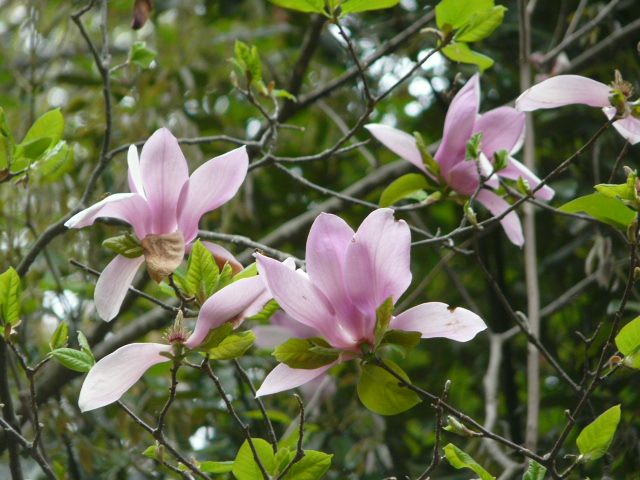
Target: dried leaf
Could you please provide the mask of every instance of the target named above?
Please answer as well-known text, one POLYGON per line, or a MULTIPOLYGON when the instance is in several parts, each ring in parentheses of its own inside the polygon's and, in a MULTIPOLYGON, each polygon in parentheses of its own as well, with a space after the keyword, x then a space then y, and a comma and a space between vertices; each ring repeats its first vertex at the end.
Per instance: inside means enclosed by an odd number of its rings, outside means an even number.
POLYGON ((171 234, 147 235, 141 242, 144 252, 145 259, 147 263, 147 269, 150 275, 155 281, 159 283, 170 275, 182 262, 185 252, 185 244, 182 232, 177 231, 171 234))
POLYGON ((132 29, 136 30, 142 28, 150 17, 153 7, 153 0, 136 0, 134 7, 132 29))

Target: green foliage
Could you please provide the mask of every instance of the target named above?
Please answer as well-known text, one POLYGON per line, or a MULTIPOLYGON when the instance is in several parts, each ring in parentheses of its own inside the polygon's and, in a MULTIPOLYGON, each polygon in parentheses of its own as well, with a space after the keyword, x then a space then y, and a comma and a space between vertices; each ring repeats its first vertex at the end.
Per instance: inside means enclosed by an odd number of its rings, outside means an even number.
POLYGON ((103 241, 102 245, 107 248, 127 258, 136 258, 144 255, 144 250, 138 238, 134 235, 129 233, 118 236, 109 238, 103 241))
MULTIPOLYGON (((358 382, 357 387, 358 396, 362 402, 369 410, 382 415, 394 415, 405 411, 416 405, 420 400, 416 393, 404 387, 400 387, 398 379, 390 373, 378 366, 370 364, 364 364, 362 368, 362 374, 358 382)), ((385 363, 403 378, 409 382, 409 377, 400 367, 390 360, 385 360, 385 363)))
POLYGON ((241 279, 250 278, 255 276, 258 275, 258 270, 256 261, 250 264, 250 265, 246 267, 240 272, 233 277, 233 282, 234 282, 241 279))
POLYGON ((621 414, 620 404, 609 409, 602 414, 593 422, 583 429, 576 439, 576 443, 580 452, 580 461, 585 462, 597 459, 605 455, 607 452, 617 429, 621 414))
POLYGON ((380 346, 388 346, 404 358, 406 358, 416 345, 420 342, 422 335, 420 332, 410 332, 402 330, 391 329, 391 330, 386 331, 380 342, 380 346))
POLYGON ((497 477, 492 476, 469 455, 454 445, 449 443, 444 449, 446 457, 452 466, 457 469, 468 468, 473 470, 479 476, 481 480, 495 480, 497 477))
POLYGON ((340 351, 332 348, 330 344, 320 337, 315 338, 303 339, 291 338, 275 349, 274 355, 278 361, 284 363, 292 368, 305 369, 316 369, 330 364, 339 359, 340 351))
POLYGON ((494 61, 487 56, 471 50, 466 43, 456 42, 453 42, 442 49, 442 53, 455 62, 472 64, 477 65, 482 73, 493 65, 494 61))
POLYGON ((558 208, 562 211, 569 213, 584 212, 593 217, 603 222, 614 226, 624 231, 635 217, 635 213, 624 205, 619 199, 608 197, 600 193, 595 193, 587 196, 580 197, 565 204, 558 208))
POLYGON ((59 348, 50 352, 50 355, 57 359, 64 366, 72 370, 80 372, 87 372, 92 368, 95 363, 95 361, 92 355, 84 351, 80 351, 69 348, 59 348))
POLYGON ((250 331, 245 331, 227 335, 217 346, 210 348, 207 352, 211 358, 218 360, 230 360, 243 356, 246 352, 253 344, 256 338, 254 334, 250 331))
POLYGON ((544 480, 547 469, 543 466, 533 460, 531 460, 529 464, 529 468, 525 473, 522 480, 544 480))
POLYGON ((380 344, 388 329, 392 318, 394 307, 394 300, 392 296, 389 296, 376 310, 376 321, 374 329, 375 342, 374 343, 374 350, 376 350, 380 344))
POLYGON ((629 367, 637 369, 640 369, 640 355, 636 355, 640 350, 640 317, 637 317, 622 328, 615 339, 616 344, 621 353, 625 356, 624 364, 629 367))
POLYGON ((483 40, 493 33, 495 29, 503 23, 504 13, 507 9, 502 6, 495 6, 490 9, 476 12, 466 24, 456 32, 455 39, 458 42, 475 42, 483 40))
POLYGON ((55 350, 61 348, 66 347, 68 343, 69 332, 69 328, 67 323, 63 321, 59 324, 54 333, 49 344, 51 350, 55 350))
MULTIPOLYGON (((331 465, 331 460, 333 456, 319 451, 305 450, 305 456, 291 467, 291 468, 285 476, 283 480, 318 480, 322 478, 331 465)), ((280 467, 280 472, 284 471, 284 468, 280 467)), ((294 457, 293 452, 291 452, 291 457, 294 457)), ((286 467, 290 461, 284 466, 286 467)))
POLYGON ((466 24, 470 23, 472 18, 477 12, 481 12, 490 9, 494 7, 494 0, 442 0, 436 7, 436 21, 439 28, 444 31, 454 29, 460 29, 466 24))
POLYGON ((231 60, 240 73, 246 77, 248 85, 254 85, 261 94, 265 95, 269 94, 267 88, 263 82, 261 60, 256 46, 250 46, 238 40, 235 42, 235 57, 231 60))
POLYGON ((143 69, 148 69, 157 56, 157 52, 146 45, 146 42, 139 41, 133 43, 131 47, 130 56, 131 62, 137 65, 143 69))
POLYGON ((401 0, 348 0, 341 4, 342 15, 346 15, 350 13, 354 13, 375 10, 390 8, 398 4, 401 0))
POLYGON ((185 288, 189 295, 195 296, 201 306, 213 292, 219 279, 220 275, 219 268, 212 253, 197 240, 194 244, 190 253, 187 266, 187 271, 185 279, 185 288))
POLYGON ((21 297, 22 292, 21 281, 19 275, 13 267, 9 267, 9 269, 0 275, 0 314, 3 324, 9 323, 14 327, 20 323, 21 297))
POLYGON ((246 319, 250 321, 264 322, 268 321, 280 308, 276 300, 273 299, 268 302, 260 312, 253 316, 246 319))
MULTIPOLYGON (((232 472, 237 480, 254 480, 263 478, 261 470, 255 459, 254 454, 248 440, 245 440, 240 449, 234 462, 232 472)), ((261 463, 267 472, 271 474, 276 468, 274 451, 272 447, 267 441, 257 438, 252 440, 254 446, 261 463)))
POLYGON ((381 207, 387 207, 392 205, 405 198, 421 201, 427 201, 428 195, 424 190, 430 186, 424 176, 420 174, 411 173, 402 176, 394 181, 387 187, 382 192, 379 203, 381 207))
POLYGON ((268 0, 273 4, 290 9, 308 13, 320 13, 328 15, 325 9, 325 0, 268 0))
POLYGON ((222 341, 230 334, 233 329, 233 325, 230 323, 225 323, 220 326, 209 331, 205 338, 196 350, 204 353, 208 353, 208 350, 219 346, 222 341))

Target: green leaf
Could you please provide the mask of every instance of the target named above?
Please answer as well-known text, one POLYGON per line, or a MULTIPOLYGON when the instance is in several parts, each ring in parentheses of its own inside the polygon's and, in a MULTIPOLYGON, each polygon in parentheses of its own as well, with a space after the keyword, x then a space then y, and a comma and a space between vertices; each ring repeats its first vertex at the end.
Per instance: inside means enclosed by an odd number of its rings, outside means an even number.
POLYGON ((275 349, 274 355, 278 361, 284 363, 292 368, 305 369, 316 369, 331 364, 339 358, 340 352, 332 348, 324 339, 316 337, 317 338, 302 339, 292 338, 275 349), (314 347, 325 347, 319 349, 314 347))
POLYGON ((265 322, 271 318, 280 308, 280 307, 275 299, 273 299, 268 302, 260 312, 246 319, 249 320, 261 322, 265 322))
POLYGON ((65 127, 65 121, 60 109, 59 108, 50 111, 44 114, 36 120, 25 136, 21 144, 23 146, 35 140, 37 140, 43 137, 48 137, 51 145, 57 144, 62 138, 65 127))
POLYGON ((624 364, 631 368, 640 369, 640 355, 636 355, 640 350, 640 317, 637 317, 622 328, 616 337, 615 340, 618 350, 625 356, 624 364))
MULTIPOLYGON (((405 411, 416 405, 420 400, 416 393, 404 387, 400 387, 398 379, 382 368, 375 365, 365 364, 362 370, 362 374, 357 386, 358 395, 363 404, 370 410, 381 415, 394 415, 405 411)), ((409 378, 403 370, 393 362, 385 359, 385 363, 401 376, 409 382, 409 378)))
POLYGON ((66 347, 68 342, 69 332, 69 328, 67 323, 63 321, 59 324, 54 333, 49 344, 51 350, 55 350, 61 348, 66 347))
POLYGON ((423 174, 410 173, 402 176, 397 179, 384 189, 381 195, 379 203, 380 207, 388 207, 405 198, 411 198, 411 196, 418 192, 422 192, 430 186, 423 174))
POLYGON ((615 198, 609 198, 599 193, 595 193, 587 196, 580 197, 560 207, 561 211, 569 213, 584 212, 600 221, 614 226, 625 231, 627 227, 635 217, 635 213, 624 205, 621 201, 615 198))
POLYGON ((583 462, 598 459, 606 454, 612 441, 620 420, 621 412, 620 404, 611 408, 598 417, 596 420, 583 429, 576 439, 576 443, 581 454, 580 459, 583 462))
POLYGON ((271 93, 272 96, 276 98, 285 98, 294 102, 298 102, 296 96, 285 90, 281 89, 273 89, 271 93))
POLYGON ((483 468, 469 455, 454 445, 449 443, 444 449, 446 457, 452 466, 457 469, 465 468, 469 468, 479 475, 481 480, 494 480, 497 478, 489 474, 484 468, 483 468))
MULTIPOLYGON (((253 450, 246 439, 238 453, 233 466, 232 471, 237 480, 255 480, 263 478, 262 473, 254 457, 253 450)), ((258 438, 252 440, 260 460, 262 464, 270 475, 273 473, 275 466, 275 461, 273 449, 267 441, 258 438)))
POLYGON ((219 278, 220 272, 214 257, 212 253, 197 240, 193 246, 188 260, 187 269, 185 280, 188 293, 195 296, 202 305, 211 294, 215 285, 219 278))
POLYGON ((127 232, 126 234, 109 238, 103 241, 102 245, 107 248, 127 258, 136 258, 144 255, 144 250, 137 237, 127 232))
POLYGON ((471 20, 475 13, 493 8, 494 6, 494 0, 443 0, 435 7, 436 15, 436 20, 438 28, 446 32, 452 29, 458 29, 471 20), (449 25, 448 29, 444 25, 449 25))
POLYGON ((401 0, 347 0, 342 5, 342 15, 346 15, 352 13, 390 8, 398 4, 401 0))
POLYGON ((0 316, 5 323, 10 323, 15 327, 19 322, 21 303, 21 281, 19 275, 12 266, 0 276, 0 316))
POLYGON ((408 331, 392 329, 387 331, 380 343, 381 347, 386 345, 390 347, 404 358, 408 355, 415 346, 420 342, 422 335, 420 332, 408 332, 408 331))
POLYGON ((24 142, 16 146, 16 149, 13 156, 17 159, 24 158, 34 161, 46 152, 52 143, 52 139, 48 137, 41 137, 26 143, 24 142))
POLYGON ((240 272, 233 277, 233 282, 237 281, 238 280, 247 278, 251 278, 258 275, 258 270, 256 261, 245 268, 240 272))
POLYGON ((75 151, 69 147, 69 145, 64 141, 60 141, 47 151, 43 157, 39 159, 31 168, 37 169, 40 174, 46 176, 55 172, 68 162, 73 160, 75 157, 75 151))
POLYGON ((252 346, 256 338, 252 331, 245 331, 229 335, 220 342, 218 346, 211 349, 208 352, 211 358, 218 360, 231 360, 243 356, 246 351, 252 346))
POLYGON ((91 350, 90 346, 86 337, 79 329, 77 333, 78 342, 80 346, 82 352, 86 353, 87 354, 92 358, 94 363, 95 363, 95 358, 91 350))
POLYGON ((276 5, 298 11, 305 12, 313 12, 326 14, 325 7, 325 0, 268 0, 272 3, 276 5))
POLYGON ((452 60, 457 62, 477 65, 480 69, 481 73, 492 66, 494 62, 492 59, 484 55, 471 50, 466 43, 461 43, 455 42, 442 48, 442 53, 452 60))
POLYGON ((377 349, 386 333, 389 327, 392 317, 394 306, 394 301, 392 296, 389 296, 376 310, 376 323, 374 329, 375 342, 374 349, 377 349))
POLYGON ((543 480, 547 470, 547 468, 541 465, 532 459, 529 464, 528 470, 524 475, 522 480, 543 480))
POLYGON ((320 480, 329 468, 331 464, 332 455, 317 451, 305 450, 305 456, 298 462, 292 466, 289 472, 285 475, 283 480, 320 480))
POLYGON ((212 294, 218 291, 232 283, 233 279, 233 273, 231 265, 228 263, 226 263, 223 268, 222 272, 220 272, 219 276, 213 288, 209 294, 212 294))
POLYGON ((205 338, 202 342, 196 349, 198 352, 208 353, 210 349, 214 348, 220 345, 223 340, 230 334, 233 329, 233 325, 230 323, 224 323, 224 324, 214 329, 210 330, 205 338))
POLYGON ((82 372, 87 372, 92 368, 95 363, 95 361, 92 356, 84 352, 69 348, 59 348, 49 353, 66 367, 72 370, 82 372))
POLYGON ((133 43, 131 47, 130 56, 130 61, 137 65, 143 69, 149 68, 151 64, 155 59, 157 55, 156 51, 146 46, 146 42, 139 41, 133 43))
POLYGON ((277 475, 285 469, 288 464, 292 461, 295 456, 295 452, 292 452, 290 448, 286 447, 282 447, 275 453, 274 462, 275 467, 274 476, 277 475))
POLYGON ((456 33, 455 40, 461 42, 476 42, 484 39, 493 33, 497 27, 503 23, 504 13, 507 9, 505 6, 495 6, 493 8, 475 13, 468 24, 467 24, 456 33))
POLYGON ((221 461, 217 462, 211 461, 205 461, 200 464, 199 468, 202 472, 207 473, 220 474, 227 473, 232 471, 234 465, 234 461, 221 461))
POLYGON ((638 176, 637 171, 632 171, 628 176, 625 184, 600 184, 595 186, 597 191, 607 197, 613 198, 618 197, 622 199, 628 205, 637 210, 638 208, 638 197, 637 184, 638 176))

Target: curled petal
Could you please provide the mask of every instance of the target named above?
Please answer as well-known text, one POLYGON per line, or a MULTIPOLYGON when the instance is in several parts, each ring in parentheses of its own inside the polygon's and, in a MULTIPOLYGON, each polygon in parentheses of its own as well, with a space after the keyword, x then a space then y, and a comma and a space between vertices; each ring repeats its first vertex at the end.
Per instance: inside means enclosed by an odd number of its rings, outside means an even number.
POLYGON ((404 132, 389 126, 378 124, 369 124, 364 126, 382 143, 388 148, 402 158, 410 162, 424 172, 427 173, 426 169, 423 163, 422 156, 417 146, 416 139, 412 136, 404 132))
MULTIPOLYGON (((524 239, 521 222, 515 211, 510 211, 505 217, 499 220, 507 236, 512 243, 518 246, 524 245, 524 239)), ((486 189, 482 189, 479 193, 477 197, 478 202, 485 206, 493 215, 497 216, 501 214, 511 206, 501 197, 486 189)))
POLYGON ((145 196, 137 148, 135 145, 130 145, 128 152, 128 180, 131 193, 137 193, 146 198, 145 196))
POLYGON ((194 239, 197 234, 199 220, 204 214, 217 208, 231 199, 236 193, 246 176, 248 167, 248 155, 244 146, 210 160, 198 168, 184 185, 180 194, 178 206, 178 223, 180 230, 184 232, 185 240, 189 242, 194 239))
POLYGON ((284 364, 279 364, 269 373, 256 393, 256 397, 273 394, 298 387, 309 382, 339 363, 339 360, 333 363, 316 369, 294 369, 284 364))
POLYGON ((118 313, 121 305, 132 282, 140 266, 144 260, 143 256, 135 258, 127 258, 121 255, 117 255, 107 266, 101 274, 97 282, 94 294, 94 300, 97 311, 99 315, 103 320, 108 321, 112 320, 118 313))
POLYGON ((421 333, 423 338, 442 337, 462 342, 470 341, 479 332, 484 330, 488 327, 479 316, 472 312, 463 308, 450 308, 446 304, 438 302, 430 302, 411 308, 391 320, 390 328, 408 331, 417 331, 421 333))
MULTIPOLYGON (((535 188, 540 183, 540 179, 529 169, 523 164, 514 158, 510 158, 508 166, 499 172, 500 177, 516 180, 521 177, 528 182, 531 188, 535 188)), ((536 192, 534 196, 544 200, 551 200, 555 194, 554 190, 545 184, 541 189, 536 192)))
POLYGON ((100 217, 106 217, 117 218, 126 221, 132 225, 138 238, 144 238, 150 231, 150 212, 149 207, 146 201, 141 195, 134 193, 120 193, 118 194, 113 194, 88 208, 79 212, 68 220, 65 224, 68 228, 81 228, 93 224, 96 219, 100 217))
MULTIPOLYGON (((640 119, 630 116, 613 122, 613 127, 620 133, 622 137, 629 141, 632 144, 637 144, 640 140, 640 119)), ((606 107, 602 109, 609 119, 613 118, 617 113, 615 107, 606 107)))
POLYGON ((147 369, 156 364, 171 360, 159 353, 171 351, 172 346, 150 343, 135 343, 122 347, 100 360, 89 372, 82 386, 79 398, 79 404, 81 411, 86 412, 107 405, 116 401, 142 376, 147 369))
POLYGON ((532 87, 519 96, 515 103, 516 109, 522 112, 553 108, 571 104, 584 104, 596 107, 610 106, 609 98, 612 87, 585 77, 574 75, 559 75, 550 78, 532 87))
POLYGON ((197 348, 206 337, 210 330, 217 328, 226 323, 231 322, 237 327, 246 317, 258 313, 271 297, 265 288, 261 279, 257 276, 236 281, 212 295, 203 305, 200 311, 194 332, 184 344, 189 348, 197 348))

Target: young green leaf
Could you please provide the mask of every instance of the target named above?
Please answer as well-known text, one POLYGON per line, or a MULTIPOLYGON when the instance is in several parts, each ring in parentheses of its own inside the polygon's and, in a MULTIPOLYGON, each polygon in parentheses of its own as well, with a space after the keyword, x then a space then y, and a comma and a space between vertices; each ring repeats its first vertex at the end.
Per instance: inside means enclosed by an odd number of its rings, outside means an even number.
POLYGON ((65 127, 65 121, 60 109, 59 108, 47 112, 37 119, 27 133, 20 145, 25 145, 35 140, 45 137, 49 138, 50 145, 54 145, 62 139, 65 127))
POLYGON ((19 275, 13 267, 11 267, 0 276, 0 316, 4 322, 10 323, 14 326, 18 326, 19 322, 21 303, 21 281, 19 275))
POLYGON ((454 37, 456 41, 463 42, 474 42, 482 40, 488 37, 503 22, 504 12, 508 9, 503 6, 496 6, 487 10, 476 12, 471 19, 469 23, 459 30, 454 37))
POLYGON ((621 201, 615 198, 609 198, 599 193, 595 193, 587 196, 580 197, 567 203, 559 208, 561 211, 569 213, 584 212, 600 221, 614 226, 624 231, 635 217, 635 213, 624 205, 621 201))
POLYGON ((305 369, 316 369, 331 364, 339 358, 340 352, 331 348, 331 346, 322 338, 299 339, 293 338, 275 348, 274 355, 278 361, 284 363, 292 368, 305 369), (316 349, 317 346, 325 348, 323 349, 316 349))
POLYGON ((640 350, 640 317, 637 317, 622 328, 616 337, 615 340, 617 347, 620 351, 626 357, 624 362, 626 366, 633 368, 640 368, 640 355, 636 355, 640 350))
POLYGON ((327 14, 325 10, 325 0, 268 0, 272 3, 276 5, 298 11, 310 13, 313 12, 318 13, 327 14))
POLYGON ((547 468, 541 465, 533 460, 530 460, 528 471, 524 475, 522 480, 543 480, 547 470, 547 468))
MULTIPOLYGON (((232 472, 237 480, 254 480, 263 478, 262 472, 255 459, 254 454, 247 440, 245 440, 238 453, 233 465, 232 472)), ((267 441, 258 438, 252 440, 259 458, 267 473, 273 474, 275 466, 275 458, 272 446, 267 441)))
POLYGON ((51 350, 55 350, 61 348, 66 347, 68 342, 69 332, 69 328, 67 323, 63 321, 59 324, 54 333, 49 344, 51 350))
POLYGON ((32 169, 36 169, 41 175, 46 176, 58 171, 62 166, 71 162, 75 159, 75 151, 64 141, 60 141, 47 151, 36 163, 32 165, 32 169))
POLYGON ((213 461, 205 461, 200 464, 199 468, 202 472, 207 473, 220 474, 232 472, 233 467, 234 465, 234 461, 221 461, 217 462, 213 461))
POLYGON ((233 279, 233 271, 231 266, 228 262, 224 266, 217 279, 214 286, 210 292, 210 296, 211 295, 232 283, 233 279))
POLYGON ((454 445, 449 443, 444 449, 446 457, 452 466, 457 469, 468 468, 473 470, 478 476, 479 474, 481 480, 494 480, 497 478, 492 476, 469 455, 454 445))
POLYGON ((157 56, 157 52, 146 45, 146 42, 139 41, 133 43, 131 47, 130 56, 131 62, 137 65, 143 69, 148 69, 157 56))
MULTIPOLYGON (((357 389, 359 397, 362 402, 369 410, 382 415, 394 415, 405 411, 416 405, 420 400, 416 393, 404 387, 400 387, 398 379, 390 373, 378 366, 369 364, 365 364, 362 369, 362 374, 357 385, 357 389)), ((408 377, 399 366, 389 360, 385 360, 385 363, 406 380, 409 381, 408 377)))
POLYGON ((374 329, 375 342, 374 349, 377 349, 386 333, 389 327, 392 317, 394 306, 394 301, 392 296, 389 296, 376 310, 376 323, 374 329))
POLYGON ((230 323, 226 323, 216 328, 211 330, 210 330, 205 338, 196 350, 200 352, 207 353, 211 349, 218 347, 225 338, 230 334, 233 329, 233 325, 230 323))
POLYGON ((329 468, 331 464, 332 455, 317 451, 305 450, 305 455, 300 461, 293 465, 287 474, 285 475, 283 480, 320 480, 329 468))
POLYGON ((276 300, 271 299, 260 312, 246 319, 259 322, 265 322, 269 320, 280 308, 276 300))
POLYGON ((381 341, 379 346, 388 346, 393 350, 400 354, 404 358, 408 355, 415 346, 420 342, 422 335, 420 332, 408 332, 408 331, 392 329, 387 331, 381 341))
POLYGON ((477 65, 480 69, 481 73, 492 66, 494 62, 492 59, 482 54, 472 51, 466 43, 458 42, 454 42, 442 48, 442 53, 453 61, 477 65))
POLYGON ((405 198, 415 198, 416 193, 422 192, 423 196, 427 196, 424 190, 428 188, 429 185, 424 175, 420 174, 411 173, 402 176, 394 181, 382 192, 379 203, 380 207, 388 207, 405 198))
POLYGON ((92 358, 94 363, 95 363, 95 358, 91 350, 90 346, 86 337, 79 329, 77 333, 78 342, 80 346, 82 352, 86 353, 87 354, 92 358))
POLYGON ((92 356, 84 352, 69 348, 59 348, 49 353, 66 367, 72 370, 82 372, 87 372, 92 368, 95 363, 95 361, 92 356))
POLYGON ((255 262, 245 268, 240 272, 233 277, 233 282, 234 282, 241 279, 254 277, 254 276, 258 275, 257 263, 255 262))
POLYGON ((341 8, 343 16, 351 13, 353 13, 390 8, 400 3, 400 0, 348 0, 343 3, 341 8))
POLYGON ((109 238, 103 241, 102 245, 107 248, 127 258, 136 258, 141 256, 144 254, 144 250, 138 239, 133 235, 127 232, 126 234, 109 238))
POLYGON ((597 459, 605 455, 609 448, 620 420, 621 413, 620 404, 606 411, 590 424, 583 429, 576 439, 576 443, 580 452, 580 461, 585 462, 597 459))
POLYGON ((256 338, 252 331, 245 331, 229 335, 222 340, 217 346, 208 350, 210 357, 217 360, 231 360, 243 356, 246 351, 252 346, 256 338))
POLYGON ((215 285, 219 278, 220 272, 214 257, 212 253, 197 240, 193 246, 188 261, 186 278, 185 276, 186 287, 189 294, 196 296, 201 305, 211 295, 215 285))
POLYGON ((447 31, 458 29, 471 20, 474 14, 478 12, 490 9, 494 7, 494 0, 443 0, 435 7, 436 16, 436 20, 438 28, 446 32, 447 31), (446 25, 450 26, 447 29, 446 25))

